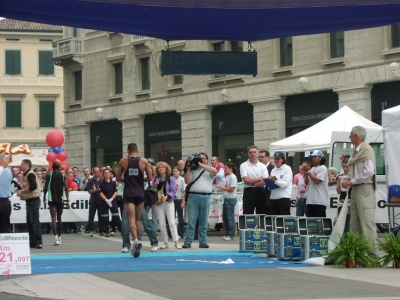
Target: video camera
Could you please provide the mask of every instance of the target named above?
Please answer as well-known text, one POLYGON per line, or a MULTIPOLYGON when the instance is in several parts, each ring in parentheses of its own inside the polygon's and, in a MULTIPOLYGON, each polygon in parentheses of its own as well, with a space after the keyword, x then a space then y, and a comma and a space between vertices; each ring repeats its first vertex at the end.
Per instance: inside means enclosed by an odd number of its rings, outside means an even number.
POLYGON ((199 162, 202 162, 202 157, 198 156, 198 155, 196 152, 195 154, 189 155, 186 162, 185 167, 185 171, 184 169, 185 173, 188 167, 190 167, 192 171, 198 169, 199 165, 199 162))

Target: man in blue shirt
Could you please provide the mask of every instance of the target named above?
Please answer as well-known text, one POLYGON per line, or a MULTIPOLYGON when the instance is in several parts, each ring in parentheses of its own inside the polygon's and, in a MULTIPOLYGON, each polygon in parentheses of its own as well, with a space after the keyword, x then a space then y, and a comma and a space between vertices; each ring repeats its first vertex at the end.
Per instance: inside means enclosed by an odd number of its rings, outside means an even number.
POLYGON ((2 154, 0 156, 0 233, 10 233, 10 217, 12 209, 10 200, 8 199, 12 196, 11 193, 11 187, 12 175, 11 171, 7 167, 11 160, 11 156, 2 154))

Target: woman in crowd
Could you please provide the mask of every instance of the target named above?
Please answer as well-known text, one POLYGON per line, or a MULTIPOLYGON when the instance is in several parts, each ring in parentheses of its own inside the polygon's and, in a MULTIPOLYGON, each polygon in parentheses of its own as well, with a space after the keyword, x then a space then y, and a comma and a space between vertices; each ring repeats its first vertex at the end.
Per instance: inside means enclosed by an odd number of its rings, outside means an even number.
POLYGON ((161 236, 161 240, 165 243, 159 248, 162 249, 168 248, 168 237, 166 227, 166 217, 167 217, 169 226, 173 241, 175 242, 175 248, 180 249, 182 248, 179 243, 179 239, 175 222, 175 205, 174 203, 176 191, 176 185, 175 178, 168 175, 171 174, 171 168, 167 163, 163 162, 159 162, 156 166, 155 171, 155 177, 152 181, 152 186, 157 188, 157 190, 162 192, 161 202, 159 205, 155 205, 155 208, 160 228, 161 236))
POLYGON ((174 203, 175 207, 175 211, 178 217, 178 236, 183 239, 184 235, 184 225, 183 210, 181 206, 183 193, 185 190, 185 183, 184 178, 180 176, 180 172, 178 167, 176 165, 173 169, 173 175, 175 179, 176 185, 176 191, 174 203))
POLYGON ((310 161, 304 161, 302 165, 300 166, 301 172, 301 176, 298 181, 298 195, 297 195, 295 204, 296 208, 296 216, 308 216, 307 209, 307 186, 304 181, 305 172, 303 169, 303 165, 310 165, 310 161))
POLYGON ((226 176, 224 185, 218 184, 215 186, 219 189, 223 190, 224 203, 223 204, 223 221, 226 227, 227 236, 223 237, 225 241, 230 241, 234 239, 235 227, 235 216, 234 214, 237 201, 236 188, 237 190, 237 179, 236 175, 237 171, 233 163, 231 162, 227 162, 224 167, 226 176))
POLYGON ((73 172, 72 170, 68 170, 67 175, 67 182, 69 191, 78 191, 78 185, 73 180, 74 177, 73 172))
POLYGON ((103 201, 100 204, 101 223, 101 227, 102 236, 109 237, 109 211, 111 211, 112 218, 112 222, 117 225, 116 226, 121 233, 121 218, 120 220, 117 204, 115 198, 117 197, 117 193, 116 182, 111 180, 110 171, 111 170, 105 169, 103 173, 104 179, 100 184, 100 197, 103 201))
POLYGON ((271 204, 271 214, 276 215, 290 215, 291 198, 292 184, 293 175, 292 170, 286 163, 285 156, 283 152, 275 152, 274 156, 274 160, 275 168, 271 170, 271 174, 268 178, 268 180, 275 184, 275 188, 270 188, 271 192, 270 196, 271 204))
MULTIPOLYGON (((343 203, 345 201, 346 197, 348 198, 348 202, 350 205, 351 197, 351 191, 352 189, 343 188, 341 183, 347 178, 349 178, 350 174, 350 166, 348 165, 348 161, 350 157, 351 156, 347 155, 343 158, 342 162, 342 166, 343 172, 344 173, 337 176, 337 183, 336 190, 339 195, 339 201, 337 204, 337 214, 335 218, 334 223, 336 223, 337 218, 339 215, 342 209, 343 203)), ((350 209, 348 209, 345 226, 345 232, 348 232, 350 229, 350 209)))
POLYGON ((326 217, 326 208, 328 204, 328 171, 325 165, 326 160, 323 153, 319 150, 315 150, 310 156, 312 159, 313 166, 310 170, 308 165, 303 166, 303 170, 306 172, 304 177, 306 185, 308 185, 307 194, 307 207, 308 217, 326 217))

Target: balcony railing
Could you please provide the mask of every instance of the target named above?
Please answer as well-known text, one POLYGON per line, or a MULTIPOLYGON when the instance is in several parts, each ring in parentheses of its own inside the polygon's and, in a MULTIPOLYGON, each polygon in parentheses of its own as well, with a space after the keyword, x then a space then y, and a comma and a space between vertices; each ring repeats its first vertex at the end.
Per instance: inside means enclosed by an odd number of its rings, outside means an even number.
POLYGON ((65 39, 55 42, 53 42, 53 59, 62 58, 68 56, 80 55, 83 54, 83 39, 79 38, 67 38, 69 39, 65 39))

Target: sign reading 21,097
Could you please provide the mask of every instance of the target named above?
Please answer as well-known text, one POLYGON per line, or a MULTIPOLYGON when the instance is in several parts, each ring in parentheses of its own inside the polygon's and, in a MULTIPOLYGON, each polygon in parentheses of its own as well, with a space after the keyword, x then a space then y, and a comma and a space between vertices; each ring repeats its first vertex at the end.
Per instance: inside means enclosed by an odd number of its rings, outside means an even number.
POLYGON ((29 243, 29 237, 28 233, 6 233, 4 234, 0 234, 0 275, 28 274, 31 274, 31 261, 29 243))

